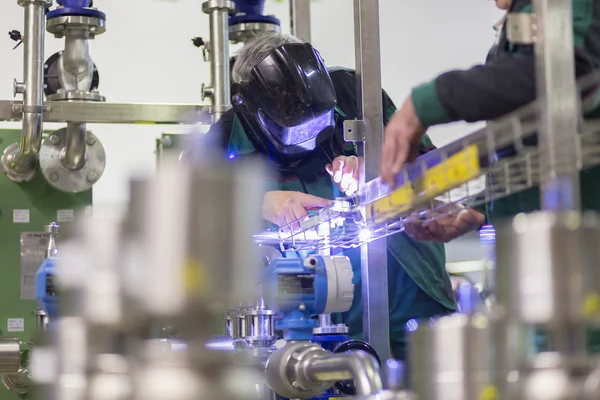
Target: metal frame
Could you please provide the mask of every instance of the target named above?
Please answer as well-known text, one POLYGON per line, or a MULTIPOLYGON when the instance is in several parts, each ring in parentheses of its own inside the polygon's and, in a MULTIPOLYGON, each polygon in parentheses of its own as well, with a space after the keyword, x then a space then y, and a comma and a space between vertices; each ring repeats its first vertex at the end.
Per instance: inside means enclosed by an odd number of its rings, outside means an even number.
MULTIPOLYGON (((379 0, 354 0, 354 18, 357 83, 357 104, 358 116, 362 123, 358 125, 363 127, 360 137, 364 142, 359 146, 364 162, 361 167, 361 185, 378 176, 383 138, 383 112, 382 99, 379 19, 379 0)), ((388 285, 387 278, 387 239, 382 239, 361 247, 361 267, 363 306, 363 329, 364 339, 372 345, 382 359, 390 358, 388 285)))
POLYGON ((311 26, 310 22, 311 14, 311 9, 310 0, 290 0, 290 10, 291 34, 305 42, 311 42, 311 26))
MULTIPOLYGON (((134 124, 145 124, 149 123, 164 124, 179 124, 210 123, 211 119, 210 106, 206 105, 184 104, 134 103, 113 103, 91 102, 66 102, 46 101, 44 105, 44 122, 64 122, 134 124)), ((19 101, 0 100, 0 121, 21 121, 23 103, 19 101)))
POLYGON ((535 39, 536 73, 538 96, 540 100, 539 143, 541 152, 542 174, 542 208, 546 210, 559 211, 576 210, 580 209, 580 199, 579 176, 577 165, 578 151, 576 139, 579 117, 574 64, 572 57, 564 56, 574 54, 571 0, 534 0, 533 4, 537 22, 535 39))

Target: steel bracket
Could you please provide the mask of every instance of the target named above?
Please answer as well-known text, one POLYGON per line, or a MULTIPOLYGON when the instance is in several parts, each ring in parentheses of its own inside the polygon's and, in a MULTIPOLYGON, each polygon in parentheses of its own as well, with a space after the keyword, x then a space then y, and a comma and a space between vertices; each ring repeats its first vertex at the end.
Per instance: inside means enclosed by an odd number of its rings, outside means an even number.
POLYGON ((361 142, 367 140, 371 135, 371 129, 370 125, 367 120, 357 120, 347 120, 343 122, 344 136, 344 140, 350 142, 361 142))

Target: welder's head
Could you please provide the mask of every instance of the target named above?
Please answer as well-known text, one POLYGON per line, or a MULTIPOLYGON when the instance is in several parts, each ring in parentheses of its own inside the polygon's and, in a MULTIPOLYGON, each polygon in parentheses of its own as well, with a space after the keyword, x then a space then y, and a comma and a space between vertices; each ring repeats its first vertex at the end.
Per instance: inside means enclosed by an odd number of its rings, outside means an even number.
POLYGON ((249 138, 259 150, 268 153, 273 160, 281 164, 285 164, 301 158, 311 152, 324 141, 331 140, 335 123, 334 110, 336 103, 335 89, 320 54, 309 43, 303 43, 293 36, 265 32, 244 46, 238 55, 233 70, 232 105, 249 138))
POLYGON ((512 3, 512 0, 495 0, 496 2, 497 7, 504 10, 508 10, 510 7, 512 3))

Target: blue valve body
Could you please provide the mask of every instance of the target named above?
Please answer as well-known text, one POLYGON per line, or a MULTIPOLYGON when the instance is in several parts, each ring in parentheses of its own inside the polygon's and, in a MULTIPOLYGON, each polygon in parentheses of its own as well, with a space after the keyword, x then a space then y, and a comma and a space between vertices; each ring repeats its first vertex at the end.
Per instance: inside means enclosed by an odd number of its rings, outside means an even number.
POLYGON ((264 9, 264 0, 235 0, 236 8, 236 12, 234 16, 230 17, 229 24, 231 26, 244 23, 267 23, 279 26, 281 22, 276 17, 263 15, 264 9))
POLYGON ((80 16, 96 18, 102 20, 106 20, 106 15, 100 11, 93 8, 90 8, 91 0, 57 0, 57 3, 62 7, 48 12, 46 15, 47 20, 65 16, 80 16))
POLYGON ((312 315, 323 313, 326 307, 328 294, 327 283, 327 272, 324 258, 320 256, 312 256, 305 259, 293 258, 282 258, 273 260, 264 270, 262 277, 262 285, 264 298, 269 307, 275 311, 284 314, 283 319, 276 322, 276 328, 283 331, 285 340, 312 340, 312 331, 317 325, 317 321, 311 318, 312 315))
POLYGON ((54 318, 58 316, 58 299, 55 292, 56 289, 54 280, 55 268, 57 261, 57 257, 49 257, 44 260, 35 275, 35 297, 39 306, 50 318, 54 318))

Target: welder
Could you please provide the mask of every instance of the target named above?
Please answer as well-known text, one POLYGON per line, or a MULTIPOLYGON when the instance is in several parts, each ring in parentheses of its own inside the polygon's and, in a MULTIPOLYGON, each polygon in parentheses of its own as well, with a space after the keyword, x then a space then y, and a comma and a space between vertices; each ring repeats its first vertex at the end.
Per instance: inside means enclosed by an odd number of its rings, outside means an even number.
MULTIPOLYGON (((343 140, 343 120, 357 118, 356 99, 356 76, 354 71, 343 69, 327 69, 319 53, 308 43, 303 43, 294 37, 277 33, 266 33, 258 36, 238 52, 232 75, 232 108, 207 133, 209 141, 217 142, 230 159, 242 157, 267 157, 279 178, 272 182, 272 190, 265 193, 263 207, 263 219, 280 227, 307 216, 308 209, 330 206, 331 200, 343 193, 350 195, 357 189, 358 158, 355 145, 343 140)), ((392 354, 399 359, 405 359, 405 326, 410 319, 428 318, 455 312, 456 306, 450 281, 445 269, 445 254, 443 244, 419 242, 402 233, 387 238, 390 327, 392 354)), ((352 260, 354 276, 355 296, 352 308, 341 316, 353 336, 360 337, 362 332, 362 301, 359 248, 344 252, 352 260)), ((385 123, 396 110, 392 101, 384 91, 382 97, 385 123)), ((434 147, 426 135, 421 138, 420 152, 425 153, 434 147)))

